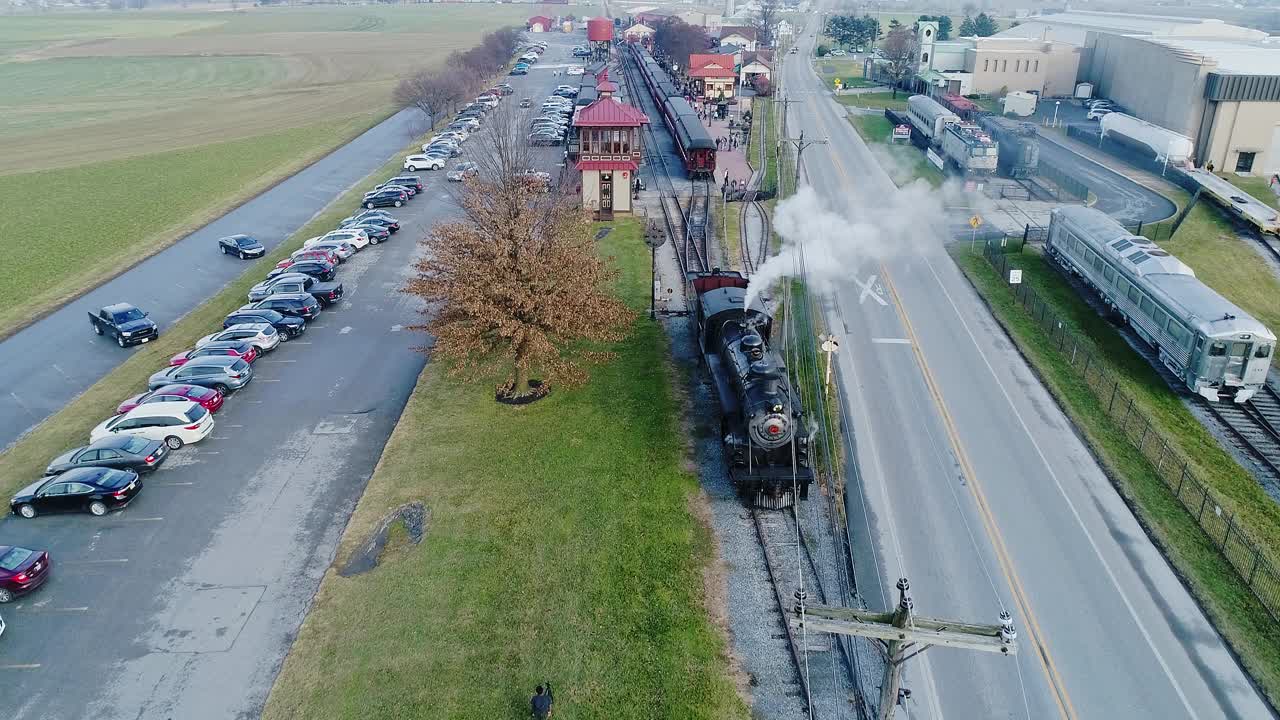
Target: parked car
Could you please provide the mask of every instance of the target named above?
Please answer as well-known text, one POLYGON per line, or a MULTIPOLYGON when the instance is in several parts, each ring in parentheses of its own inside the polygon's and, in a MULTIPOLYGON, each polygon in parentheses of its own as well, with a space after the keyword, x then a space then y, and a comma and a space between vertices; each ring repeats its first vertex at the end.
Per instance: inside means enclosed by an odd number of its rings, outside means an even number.
POLYGON ((439 170, 444 168, 446 164, 445 158, 438 155, 416 154, 407 156, 406 157, 403 164, 403 168, 412 172, 422 169, 427 170, 439 170))
POLYGON ((61 512, 87 511, 96 516, 103 516, 110 510, 123 508, 141 491, 142 482, 134 471, 106 468, 76 468, 60 475, 42 478, 19 491, 11 499, 11 512, 29 520, 43 513, 49 514, 61 512))
POLYGON ((218 356, 224 356, 239 357, 252 364, 258 357, 259 352, 253 344, 245 341, 220 341, 207 343, 203 346, 178 353, 171 357, 169 361, 169 366, 180 366, 196 358, 218 356))
POLYGON ((313 245, 330 241, 339 241, 349 243, 359 251, 373 242, 365 231, 354 227, 337 229, 329 232, 317 239, 313 245))
POLYGON ((269 352, 279 345, 282 338, 272 325, 260 321, 231 326, 221 331, 207 335, 196 341, 196 347, 200 347, 211 342, 230 340, 245 340, 253 344, 264 352, 269 352))
POLYGON ((88 312, 94 332, 99 335, 110 335, 115 337, 117 344, 123 348, 133 344, 146 343, 158 336, 158 325, 149 318, 148 314, 127 303, 118 303, 101 308, 98 312, 88 312))
POLYGON ((170 384, 192 384, 207 387, 225 395, 248 384, 253 378, 252 366, 242 358, 225 356, 211 356, 194 359, 181 366, 170 367, 152 374, 148 380, 148 389, 155 389, 170 384))
POLYGON ((19 596, 39 588, 50 576, 51 563, 47 551, 33 550, 21 547, 0 545, 0 604, 7 603, 19 596))
POLYGON ((360 221, 372 219, 385 226, 393 233, 397 232, 400 228, 398 220, 393 216, 382 210, 363 210, 345 218, 342 222, 347 223, 353 221, 360 221))
POLYGON ((132 470, 139 473, 149 472, 158 468, 169 455, 169 450, 163 442, 142 437, 126 435, 115 435, 69 451, 53 459, 46 468, 46 475, 55 475, 80 467, 101 467, 132 470))
POLYGON ((358 250, 349 242, 337 240, 324 240, 318 237, 313 239, 314 243, 312 249, 322 250, 330 253, 336 257, 338 262, 341 263, 353 256, 358 250))
POLYGON ((295 317, 287 317, 275 311, 263 309, 248 311, 236 311, 229 314, 224 320, 224 329, 243 324, 269 324, 278 334, 281 342, 286 342, 302 334, 306 328, 305 320, 295 317))
POLYGON ((240 311, 262 309, 275 310, 283 315, 297 317, 307 320, 313 319, 321 313, 322 308, 318 300, 307 293, 294 293, 292 294, 273 294, 262 300, 241 307, 240 311))
POLYGON ((236 255, 241 259, 261 257, 265 254, 265 246, 250 236, 242 234, 238 234, 218 239, 219 250, 224 254, 236 255))
MULTIPOLYGON (((191 402, 143 404, 125 414, 113 416, 93 429, 89 441, 94 442, 112 435, 135 435, 154 440, 162 440, 171 449, 177 449, 186 444, 200 441, 210 433, 214 425, 213 415, 199 403, 191 402)), ((185 368, 173 368, 179 371, 185 368)))
MULTIPOLYGON (((395 190, 388 189, 365 194, 360 204, 367 209, 392 206, 401 207, 408 199, 407 194, 401 190, 395 190)), ((405 168, 413 171, 417 166, 405 168)))
POLYGON ((331 281, 336 274, 334 265, 326 262, 306 260, 297 262, 287 268, 275 268, 268 274, 267 279, 286 273, 300 273, 310 275, 322 281, 331 281))
POLYGON ((493 88, 499 90, 500 94, 505 96, 514 95, 514 89, 512 85, 504 82, 497 85, 493 88))
POLYGON ((566 71, 566 75, 571 76, 582 76, 585 72, 585 68, 582 66, 570 66, 566 71))
POLYGON ((462 151, 457 142, 451 139, 442 138, 438 138, 424 146, 424 155, 431 156, 437 155, 442 157, 446 160, 453 157, 458 157, 462 155, 462 151))
POLYGON ((224 405, 225 396, 215 390, 201 386, 186 384, 171 384, 133 396, 120 403, 117 409, 117 414, 126 413, 140 405, 161 402, 197 402, 211 412, 216 412, 224 405))
POLYGON ((364 232, 368 238, 369 244, 375 245, 384 242, 390 238, 390 232, 386 227, 371 221, 366 223, 359 223, 346 228, 346 230, 358 230, 364 232))
POLYGON ((509 75, 514 76, 522 76, 528 74, 528 66, 523 64, 518 64, 509 71, 509 75))
POLYGON ((446 176, 447 180, 454 182, 462 182, 465 178, 474 176, 478 174, 478 167, 476 163, 472 162, 463 162, 455 165, 454 169, 448 172, 446 176))
POLYGON ((531 133, 528 137, 528 141, 530 145, 539 146, 553 146, 561 144, 563 138, 561 135, 548 131, 540 131, 531 133))
POLYGON ((485 105, 492 109, 497 107, 500 102, 498 96, 488 95, 481 95, 474 99, 474 104, 478 104, 485 105))
POLYGON ((277 263, 276 268, 288 268, 296 264, 303 262, 319 262, 326 263, 337 266, 341 261, 336 254, 329 250, 322 248, 303 248, 293 253, 287 258, 277 263))
POLYGON ((1086 116, 1086 120, 1092 121, 1101 119, 1102 117, 1115 111, 1109 108, 1099 107, 1089 111, 1086 116))

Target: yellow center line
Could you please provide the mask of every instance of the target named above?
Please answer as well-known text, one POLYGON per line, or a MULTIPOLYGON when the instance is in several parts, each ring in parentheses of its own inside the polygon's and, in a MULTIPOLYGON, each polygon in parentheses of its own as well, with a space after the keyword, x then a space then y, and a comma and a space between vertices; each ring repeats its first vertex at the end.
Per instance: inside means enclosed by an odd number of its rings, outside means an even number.
MULTIPOLYGON (((1025 625, 1025 632, 1039 662, 1053 691, 1053 696, 1062 718, 1072 720, 1078 717, 1049 649, 1040 626, 1014 566, 996 521, 985 498, 980 481, 964 449, 956 427, 923 353, 920 343, 886 267, 880 263, 880 275, 892 298, 895 309, 909 338, 927 388, 939 412, 949 441, 973 494, 985 530, 1025 625)), ((838 153, 832 152, 828 156, 848 187, 855 187, 838 153)), ((831 137, 828 126, 819 111, 813 115, 827 137, 831 137)))

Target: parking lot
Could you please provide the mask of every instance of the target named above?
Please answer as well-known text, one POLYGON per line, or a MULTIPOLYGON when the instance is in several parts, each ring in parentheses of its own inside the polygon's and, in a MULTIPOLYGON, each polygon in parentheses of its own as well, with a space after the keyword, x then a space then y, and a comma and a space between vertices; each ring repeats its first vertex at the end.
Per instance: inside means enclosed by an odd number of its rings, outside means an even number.
MULTIPOLYGON (((228 718, 257 716, 349 516, 426 360, 416 349, 425 338, 405 328, 421 320, 416 300, 400 292, 417 253, 416 240, 456 210, 442 172, 420 172, 428 189, 403 208, 389 208, 403 228, 387 243, 365 248, 341 266, 337 278, 345 287, 345 299, 320 314, 304 335, 256 361, 252 384, 228 398, 210 438, 177 450, 159 470, 144 478, 144 490, 127 509, 101 518, 78 514, 0 519, 0 542, 50 551, 54 574, 42 588, 0 608, 8 627, 0 644, 0 678, 10 718, 228 718)), ((520 96, 543 97, 561 81, 553 66, 570 62, 569 48, 583 38, 548 33, 545 59, 528 76, 508 78, 520 96)), ((540 169, 557 174, 563 147, 534 148, 540 169)), ((120 353, 79 327, 81 354, 120 353)), ((470 140, 460 161, 479 151, 482 135, 470 140)), ((207 263, 226 262, 210 243, 207 263)), ((121 400, 143 388, 120 388, 121 400)))

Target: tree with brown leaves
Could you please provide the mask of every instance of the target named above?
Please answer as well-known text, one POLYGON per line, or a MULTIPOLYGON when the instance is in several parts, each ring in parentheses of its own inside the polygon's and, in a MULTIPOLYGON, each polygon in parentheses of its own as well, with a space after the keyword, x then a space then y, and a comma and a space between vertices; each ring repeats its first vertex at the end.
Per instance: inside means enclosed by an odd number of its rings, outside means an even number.
POLYGON ((405 291, 426 301, 428 322, 415 328, 435 336, 433 353, 451 362, 453 370, 473 377, 506 370, 506 380, 499 390, 500 399, 517 399, 544 394, 552 383, 572 385, 586 381, 585 362, 605 360, 608 354, 579 350, 580 341, 621 341, 634 314, 610 292, 618 271, 598 255, 589 216, 569 194, 530 179, 518 117, 512 112, 507 118, 493 116, 481 136, 488 150, 476 176, 467 180, 458 200, 463 214, 459 220, 439 225, 423 241, 425 253, 405 291), (541 372, 543 383, 531 390, 528 380, 533 372, 541 372))
POLYGON ((881 46, 881 52, 887 63, 887 74, 893 79, 892 96, 896 99, 896 94, 903 81, 912 76, 916 71, 918 64, 917 54, 919 49, 918 41, 914 32, 905 27, 898 27, 887 34, 881 46))

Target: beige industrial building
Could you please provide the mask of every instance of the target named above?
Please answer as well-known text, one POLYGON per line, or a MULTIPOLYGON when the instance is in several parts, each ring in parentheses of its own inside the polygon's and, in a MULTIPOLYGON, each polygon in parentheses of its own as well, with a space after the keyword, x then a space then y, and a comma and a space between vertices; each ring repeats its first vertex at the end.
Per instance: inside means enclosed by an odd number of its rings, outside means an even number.
POLYGON ((960 95, 974 94, 993 95, 1014 91, 1030 92, 1043 96, 1068 96, 1073 93, 1081 56, 1081 48, 1064 42, 1013 37, 963 38, 952 41, 935 42, 937 22, 920 22, 919 27, 919 79, 925 84, 939 88, 944 92, 960 95))
POLYGON ((1087 64, 1082 68, 1080 78, 1094 83, 1094 93, 1115 100, 1139 118, 1192 138, 1195 143, 1195 162, 1202 166, 1210 162, 1220 171, 1271 175, 1280 172, 1280 41, 1172 36, 1128 36, 1090 33, 1087 64))

